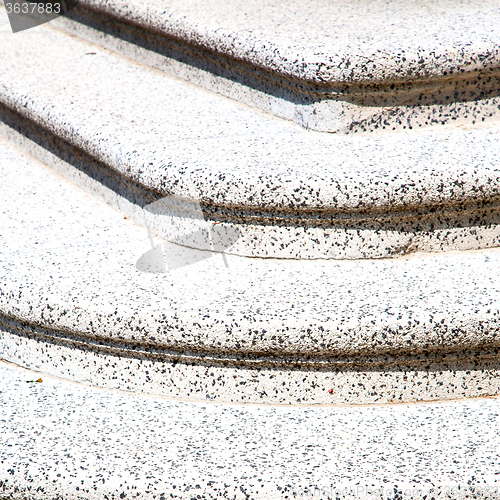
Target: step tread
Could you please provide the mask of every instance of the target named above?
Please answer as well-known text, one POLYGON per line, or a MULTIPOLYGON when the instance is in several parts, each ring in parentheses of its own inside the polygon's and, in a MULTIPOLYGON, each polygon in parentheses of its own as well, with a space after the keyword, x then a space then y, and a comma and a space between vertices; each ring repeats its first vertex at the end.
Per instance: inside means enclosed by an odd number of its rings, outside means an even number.
POLYGON ((55 495, 63 500, 100 500, 104 498, 177 499, 218 498, 273 500, 289 498, 350 498, 334 491, 352 487, 351 498, 364 497, 366 490, 384 489, 370 498, 391 498, 396 493, 410 489, 414 492, 404 496, 413 500, 436 495, 436 487, 453 500, 481 492, 484 499, 496 498, 500 480, 498 436, 500 432, 499 399, 480 399, 444 403, 351 408, 325 407, 310 408, 181 402, 94 388, 57 379, 0 362, 0 385, 2 418, 0 422, 0 489, 7 498, 53 499, 55 495), (42 376, 43 383, 25 383, 42 376))

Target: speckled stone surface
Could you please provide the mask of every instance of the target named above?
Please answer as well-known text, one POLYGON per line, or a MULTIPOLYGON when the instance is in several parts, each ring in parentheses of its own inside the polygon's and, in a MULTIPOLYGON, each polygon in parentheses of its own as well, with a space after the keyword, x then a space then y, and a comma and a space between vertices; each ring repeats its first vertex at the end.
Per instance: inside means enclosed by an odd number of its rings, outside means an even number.
POLYGON ((12 35, 6 23, 0 30, 2 65, 0 80, 1 133, 134 219, 141 221, 142 207, 164 195, 173 194, 200 201, 208 219, 231 231, 236 228, 242 235, 227 252, 235 255, 303 259, 327 258, 348 259, 388 257, 421 252, 438 252, 497 247, 500 239, 499 212, 498 123, 472 129, 462 127, 358 137, 308 132, 177 80, 45 26, 12 35), (24 61, 36 61, 36 71, 24 61))
POLYGON ((184 402, 93 388, 56 379, 0 362, 0 498, 15 500, 92 500, 133 498, 144 499, 222 499, 251 500, 306 499, 331 500, 339 498, 384 500, 401 499, 423 500, 430 498, 455 500, 468 498, 497 499, 500 486, 499 399, 479 399, 443 403, 364 407, 287 407, 184 402), (42 376, 43 383, 26 383, 42 376))
POLYGON ((500 297, 500 249, 404 259, 348 261, 264 259, 217 255, 200 259, 187 248, 165 244, 166 273, 141 273, 136 264, 151 247, 147 231, 56 173, 2 141, 0 161, 2 182, 1 219, 0 357, 51 374, 104 386, 186 398, 241 402, 318 403, 341 402, 355 403, 446 399, 500 393, 498 325, 500 297))
MULTIPOLYGON (((153 71, 45 27, 7 41, 8 28, 0 23, 0 97, 1 133, 115 207, 119 212, 11 145, 0 140, 0 357, 39 370, 34 373, 0 361, 0 498, 13 500, 218 498, 245 499, 335 498, 420 499, 499 498, 498 398, 393 406, 358 406, 367 403, 449 399, 500 394, 499 324, 500 249, 453 253, 449 250, 498 246, 497 124, 475 130, 453 129, 347 140, 303 132, 175 81, 153 71), (235 249, 213 254, 168 243, 123 215, 140 220, 150 203, 172 193, 202 207, 211 236, 239 231, 235 249), (372 261, 372 258, 424 251, 449 253, 372 261), (46 374, 109 388, 99 389, 52 377, 46 374), (319 257, 365 260, 310 260, 319 257)), ((435 121, 473 121, 495 117, 496 55, 484 37, 497 12, 493 4, 477 3, 409 5, 399 20, 421 9, 457 28, 472 10, 476 13, 475 32, 457 31, 469 45, 457 55, 444 49, 453 33, 440 25, 442 54, 434 50, 438 71, 478 69, 477 81, 459 77, 446 83, 441 98, 451 95, 456 81, 475 88, 459 98, 474 101, 456 110, 440 106, 435 121), (484 59, 475 58, 481 40, 484 59)), ((424 125, 437 108, 425 105, 410 118, 400 109, 387 111, 387 130, 424 125)), ((307 127, 331 130, 338 108, 310 121, 319 104, 307 102, 295 121, 307 127)), ((126 17, 146 24, 156 17, 151 4, 126 6, 126 17)), ((372 18, 379 25, 396 3, 372 3, 372 18)), ((384 130, 374 114, 358 130, 384 130)), ((402 71, 396 78, 412 80, 412 61, 402 71)), ((353 113, 333 129, 347 131, 353 113)), ((101 7, 115 13, 119 5, 109 2, 101 7)), ((398 99, 416 87, 402 85, 398 99)), ((425 77, 440 77, 424 64, 425 77)), ((185 11, 201 7, 184 3, 185 11)), ((365 76, 385 78, 384 72, 365 76)))
POLYGON ((498 114, 500 12, 496 0, 428 1, 404 1, 372 0, 326 2, 322 0, 277 2, 267 1, 161 1, 82 0, 70 16, 71 20, 60 18, 56 23, 78 35, 202 86, 314 130, 349 133, 424 127, 446 123, 476 123, 498 114))
POLYGON ((101 11, 107 11, 138 22, 145 28, 151 25, 175 38, 186 39, 191 43, 201 45, 218 53, 225 53, 237 59, 245 59, 258 66, 303 80, 324 83, 364 81, 370 82, 425 78, 481 69, 498 67, 500 60, 497 36, 499 32, 500 14, 497 2, 492 0, 474 0, 419 2, 410 0, 403 3, 384 0, 328 3, 320 0, 311 0, 306 3, 292 0, 285 2, 231 0, 227 2, 190 0, 186 1, 174 0, 167 3, 161 0, 135 1, 124 3, 117 0, 80 0, 79 4, 101 11))

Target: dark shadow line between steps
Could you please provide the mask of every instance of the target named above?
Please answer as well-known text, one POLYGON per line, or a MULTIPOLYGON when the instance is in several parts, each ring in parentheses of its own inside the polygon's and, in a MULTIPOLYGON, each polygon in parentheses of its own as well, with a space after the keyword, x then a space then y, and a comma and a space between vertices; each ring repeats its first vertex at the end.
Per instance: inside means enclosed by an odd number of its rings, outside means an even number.
POLYGON ((44 343, 69 347, 89 352, 96 352, 119 358, 147 359, 165 363, 189 365, 238 367, 252 370, 269 369, 278 371, 282 369, 309 372, 313 371, 356 372, 399 372, 414 371, 439 372, 447 369, 458 370, 468 366, 470 370, 476 370, 480 366, 494 364, 500 367, 500 345, 492 343, 474 346, 468 349, 450 348, 424 351, 413 354, 394 352, 382 354, 377 358, 364 355, 329 357, 321 355, 316 358, 311 356, 283 354, 234 352, 205 348, 198 350, 184 346, 176 347, 172 346, 164 347, 143 342, 137 342, 79 334, 68 330, 52 328, 23 320, 0 313, 0 330, 18 336, 44 343))

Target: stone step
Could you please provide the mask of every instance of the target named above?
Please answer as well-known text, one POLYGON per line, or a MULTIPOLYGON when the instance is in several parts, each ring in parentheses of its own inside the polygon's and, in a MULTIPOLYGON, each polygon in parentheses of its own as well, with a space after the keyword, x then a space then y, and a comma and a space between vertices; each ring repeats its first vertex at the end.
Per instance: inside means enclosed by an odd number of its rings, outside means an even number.
POLYGON ((204 399, 231 402, 314 404, 436 400, 499 394, 500 388, 498 325, 500 297, 500 249, 407 258, 351 261, 253 258, 200 251, 164 242, 162 247, 141 227, 59 174, 2 140, 0 158, 3 197, 0 201, 2 243, 0 293, 0 357, 38 371, 94 385, 179 398, 204 399), (160 249, 165 272, 144 272, 139 263, 152 248, 160 249))
POLYGON ((451 3, 445 0, 423 3, 418 0, 395 2, 363 0, 355 2, 344 0, 332 3, 316 0, 287 2, 227 0, 182 0, 162 1, 80 0, 76 8, 54 22, 64 29, 183 79, 314 130, 347 133, 388 130, 400 130, 452 123, 476 123, 498 117, 499 102, 500 56, 498 41, 500 34, 500 15, 497 2, 480 0, 451 3))
MULTIPOLYGON (((306 259, 355 259, 390 257, 417 253, 481 249, 498 246, 500 175, 498 153, 499 123, 473 127, 453 127, 354 137, 309 132, 173 78, 46 25, 13 35, 6 21, 0 29, 0 56, 3 62, 0 84, 1 134, 150 229, 171 242, 171 235, 143 209, 169 195, 198 203, 205 222, 227 236, 231 244, 226 253, 243 256, 306 259), (25 62, 36 61, 36 71, 25 62)), ((185 215, 172 218, 180 225, 193 222, 185 215)), ((191 242, 197 249, 207 249, 207 239, 199 244, 191 242)))
MULTIPOLYGON (((176 37, 149 24, 157 15, 149 5, 84 2, 58 25, 133 56, 130 41, 140 41, 136 55, 144 65, 46 25, 13 35, 6 24, 0 25, 0 134, 0 175, 3 193, 0 202, 0 357, 10 363, 0 363, 0 497, 15 499, 216 498, 492 498, 498 497, 498 398, 480 399, 500 393, 498 326, 500 295, 498 233, 498 124, 495 120, 496 52, 488 43, 496 13, 473 3, 475 33, 455 31, 476 41, 457 53, 435 50, 435 74, 423 53, 424 69, 415 76, 412 63, 395 77, 395 99, 406 103, 395 111, 376 107, 358 130, 376 131, 377 116, 384 116, 387 134, 352 137, 307 131, 152 69, 175 59, 174 51, 195 48, 170 71, 193 81, 216 75, 206 87, 228 95, 248 85, 248 103, 260 108, 257 84, 235 80, 234 88, 211 66, 190 70, 209 50, 224 65, 224 53, 182 36, 164 53, 153 46, 176 37), (435 99, 437 84, 445 97, 469 84, 473 92, 452 98, 452 105, 413 106, 426 91, 435 99), (448 113, 440 129, 397 132, 403 119, 407 128, 421 126, 423 114, 448 113), (140 42, 155 32, 151 47, 140 42)), ((354 73, 344 82, 337 73, 324 84, 326 99, 310 100, 321 84, 252 62, 247 52, 229 72, 258 68, 253 83, 279 75, 261 95, 272 95, 279 86, 293 89, 269 104, 284 108, 275 113, 317 130, 357 131, 352 125, 359 102, 334 126, 340 112, 332 92, 361 96, 363 112, 374 95, 388 95, 390 64, 368 83, 354 73), (305 88, 300 106, 292 98, 305 88), (319 121, 307 122, 316 110, 319 121)), ((437 5, 437 19, 472 26, 465 7, 437 5)), ((277 27, 273 18, 264 39, 277 27)))
POLYGON ((365 499, 383 500, 397 498, 421 500, 428 498, 457 500, 467 498, 496 499, 498 495, 500 473, 498 399, 476 399, 443 403, 362 407, 317 407, 237 405, 179 401, 95 388, 58 379, 0 362, 0 494, 2 498, 43 500, 162 499, 190 499, 281 500, 293 498, 302 500, 365 499), (26 383, 41 378, 42 383, 26 383))

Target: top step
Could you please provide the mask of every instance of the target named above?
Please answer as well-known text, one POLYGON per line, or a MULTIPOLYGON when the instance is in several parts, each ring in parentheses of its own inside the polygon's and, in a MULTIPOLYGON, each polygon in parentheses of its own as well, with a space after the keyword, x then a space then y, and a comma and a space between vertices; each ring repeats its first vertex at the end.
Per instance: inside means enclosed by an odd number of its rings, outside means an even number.
POLYGON ((181 78, 314 130, 346 133, 353 132, 395 130, 449 123, 473 123, 490 119, 499 112, 500 76, 500 11, 497 0, 452 1, 444 0, 433 1, 409 0, 402 2, 383 0, 334 1, 319 0, 276 2, 269 0, 169 0, 126 1, 120 0, 80 0, 77 7, 54 23, 79 35, 181 78))

